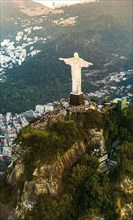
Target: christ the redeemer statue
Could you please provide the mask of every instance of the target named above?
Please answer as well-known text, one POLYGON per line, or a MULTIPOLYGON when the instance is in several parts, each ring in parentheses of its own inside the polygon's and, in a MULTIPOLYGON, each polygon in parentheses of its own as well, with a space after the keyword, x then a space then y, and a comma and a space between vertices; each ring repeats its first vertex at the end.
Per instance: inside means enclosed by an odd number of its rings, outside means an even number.
POLYGON ((74 57, 70 58, 59 58, 59 60, 63 60, 66 64, 71 66, 72 83, 72 93, 70 93, 74 95, 78 95, 82 94, 81 87, 81 71, 82 67, 88 67, 93 64, 84 60, 80 58, 77 52, 75 54, 74 52, 74 57))

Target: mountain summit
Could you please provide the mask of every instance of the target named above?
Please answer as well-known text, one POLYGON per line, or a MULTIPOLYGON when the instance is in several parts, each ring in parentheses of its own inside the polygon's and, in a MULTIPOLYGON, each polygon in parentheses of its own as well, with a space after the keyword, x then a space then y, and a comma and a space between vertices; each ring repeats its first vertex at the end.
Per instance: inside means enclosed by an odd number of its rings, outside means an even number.
POLYGON ((133 147, 133 140, 132 136, 133 126, 133 107, 125 108, 121 114, 110 109, 105 108, 103 112, 90 108, 90 104, 87 109, 85 106, 75 108, 71 106, 66 108, 60 107, 52 112, 48 112, 25 128, 20 132, 16 141, 13 146, 13 161, 9 169, 2 178, 0 182, 0 219, 7 220, 62 220, 83 220, 87 219, 92 220, 101 219, 105 220, 114 219, 128 220, 133 219, 132 194, 133 177, 132 173, 133 147), (112 170, 108 173, 104 172, 108 170, 112 170), (106 154, 110 151, 109 156, 106 154))

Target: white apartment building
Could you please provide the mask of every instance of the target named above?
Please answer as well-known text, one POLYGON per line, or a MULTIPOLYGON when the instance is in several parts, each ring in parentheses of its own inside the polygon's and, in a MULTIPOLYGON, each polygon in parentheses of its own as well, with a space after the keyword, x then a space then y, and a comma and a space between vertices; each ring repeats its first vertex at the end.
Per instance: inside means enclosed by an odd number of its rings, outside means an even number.
POLYGON ((7 112, 6 117, 7 124, 10 120, 12 115, 11 112, 7 112))
POLYGON ((38 112, 40 113, 43 114, 45 109, 44 106, 45 105, 36 105, 35 109, 37 113, 38 112))

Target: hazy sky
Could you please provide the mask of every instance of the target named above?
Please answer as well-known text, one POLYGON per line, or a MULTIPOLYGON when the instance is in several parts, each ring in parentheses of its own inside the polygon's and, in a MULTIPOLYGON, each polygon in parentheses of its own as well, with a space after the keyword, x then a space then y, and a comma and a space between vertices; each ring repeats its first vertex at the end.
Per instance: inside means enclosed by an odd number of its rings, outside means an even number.
POLYGON ((67 3, 72 4, 82 2, 82 0, 66 0, 68 1, 64 0, 59 0, 61 1, 57 0, 33 0, 33 1, 41 3, 49 7, 51 7, 53 4, 54 1, 56 4, 61 4, 61 3, 65 4, 69 4, 67 3))

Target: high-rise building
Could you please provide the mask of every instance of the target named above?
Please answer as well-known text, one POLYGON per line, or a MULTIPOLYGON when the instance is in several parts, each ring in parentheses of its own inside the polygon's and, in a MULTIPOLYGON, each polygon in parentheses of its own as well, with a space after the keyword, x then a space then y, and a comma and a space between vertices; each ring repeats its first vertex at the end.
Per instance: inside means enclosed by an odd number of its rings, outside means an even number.
POLYGON ((127 104, 127 100, 126 97, 124 97, 120 100, 118 100, 117 107, 118 111, 122 111, 125 107, 126 109, 127 104))

